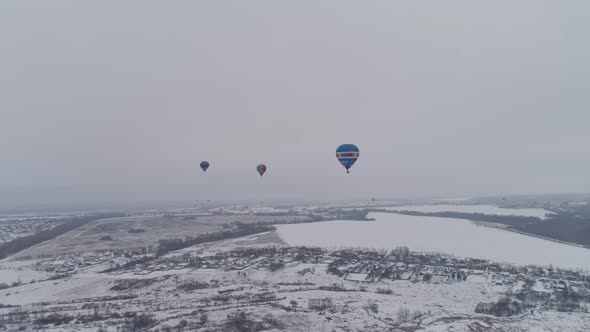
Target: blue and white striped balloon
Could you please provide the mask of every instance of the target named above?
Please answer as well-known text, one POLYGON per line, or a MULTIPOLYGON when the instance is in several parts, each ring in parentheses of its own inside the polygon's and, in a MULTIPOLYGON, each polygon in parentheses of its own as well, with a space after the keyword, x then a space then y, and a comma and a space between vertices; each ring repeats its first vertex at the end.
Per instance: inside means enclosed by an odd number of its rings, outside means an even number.
POLYGON ((353 144, 343 144, 338 147, 336 151, 336 156, 338 160, 346 169, 348 174, 350 169, 357 160, 359 156, 359 150, 357 146, 353 144))

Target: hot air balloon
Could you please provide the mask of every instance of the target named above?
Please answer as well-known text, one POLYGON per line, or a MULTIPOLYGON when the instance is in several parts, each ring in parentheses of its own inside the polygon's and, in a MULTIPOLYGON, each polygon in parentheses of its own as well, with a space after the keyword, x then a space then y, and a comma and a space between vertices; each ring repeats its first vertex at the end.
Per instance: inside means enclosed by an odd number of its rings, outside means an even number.
POLYGON ((257 171, 260 175, 261 176, 266 172, 267 168, 267 166, 263 164, 261 164, 256 167, 257 171))
POLYGON ((205 172, 209 167, 210 166, 209 162, 205 161, 202 161, 200 164, 201 169, 205 172))
POLYGON ((359 151, 358 147, 353 144, 343 144, 338 147, 336 151, 336 156, 338 160, 346 169, 348 174, 350 167, 352 167, 357 160, 359 156, 359 151))

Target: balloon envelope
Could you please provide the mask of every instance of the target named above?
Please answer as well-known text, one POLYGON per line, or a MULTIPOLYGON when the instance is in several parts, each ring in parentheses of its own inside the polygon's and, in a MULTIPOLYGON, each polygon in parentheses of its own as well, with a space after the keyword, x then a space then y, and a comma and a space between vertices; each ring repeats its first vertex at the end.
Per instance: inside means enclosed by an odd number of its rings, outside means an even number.
POLYGON ((209 167, 210 166, 209 162, 205 161, 201 162, 200 165, 201 169, 205 172, 209 167))
POLYGON ((336 151, 336 156, 338 160, 346 169, 348 174, 350 168, 352 167, 357 160, 359 156, 359 150, 357 146, 353 144, 343 144, 338 147, 336 151))
POLYGON ((266 165, 262 164, 261 164, 256 167, 257 171, 260 175, 261 176, 265 173, 267 169, 266 165))

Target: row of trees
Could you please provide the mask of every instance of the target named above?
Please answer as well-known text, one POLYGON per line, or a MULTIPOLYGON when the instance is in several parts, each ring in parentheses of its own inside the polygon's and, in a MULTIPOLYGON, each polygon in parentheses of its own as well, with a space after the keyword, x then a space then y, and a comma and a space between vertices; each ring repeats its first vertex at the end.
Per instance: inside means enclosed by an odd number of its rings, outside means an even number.
POLYGON ((201 234, 195 237, 190 237, 183 239, 160 240, 157 252, 158 257, 169 252, 189 247, 195 245, 209 242, 213 242, 233 238, 274 230, 275 228, 271 226, 246 224, 237 223, 235 228, 218 232, 201 234))

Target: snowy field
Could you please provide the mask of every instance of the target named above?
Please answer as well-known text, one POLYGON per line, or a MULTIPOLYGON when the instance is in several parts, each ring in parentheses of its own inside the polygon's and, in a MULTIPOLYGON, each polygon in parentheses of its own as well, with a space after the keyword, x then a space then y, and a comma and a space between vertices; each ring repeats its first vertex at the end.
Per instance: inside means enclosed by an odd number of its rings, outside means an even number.
POLYGON ((36 271, 28 270, 6 269, 0 269, 0 283, 12 284, 13 282, 17 282, 28 283, 34 280, 36 281, 41 280, 47 279, 49 275, 45 273, 36 271))
POLYGON ((445 202, 466 202, 471 200, 471 198, 467 197, 455 197, 453 198, 444 198, 434 199, 434 201, 445 202))
MULTIPOLYGON (((13 308, 0 308, 0 316, 5 331, 40 330, 49 332, 82 331, 94 332, 99 330, 116 331, 230 331, 227 327, 228 317, 240 311, 245 312, 249 320, 280 322, 264 331, 427 331, 431 332, 486 331, 520 332, 527 331, 590 331, 590 314, 583 312, 560 312, 535 308, 535 313, 504 318, 474 313, 474 309, 479 303, 497 301, 503 294, 505 287, 489 288, 490 275, 478 273, 468 277, 467 282, 420 282, 384 279, 373 282, 362 282, 367 276, 366 272, 351 273, 345 278, 328 273, 329 263, 337 258, 328 253, 312 253, 304 260, 299 260, 295 250, 278 255, 266 253, 252 261, 250 255, 242 256, 236 248, 281 244, 274 231, 239 238, 198 245, 167 255, 172 257, 182 253, 224 263, 216 269, 208 266, 157 271, 144 275, 135 274, 135 267, 114 273, 98 273, 85 270, 61 279, 40 281, 0 290, 0 303, 20 306, 13 308), (125 317, 134 313, 143 313, 158 320, 152 328, 128 328, 133 320, 125 317), (41 314, 46 317, 50 314, 74 318, 70 321, 59 325, 38 322, 41 314), (396 326, 400 310, 405 310, 420 317, 396 326), (326 300, 333 308, 326 310, 312 308, 311 303, 326 300), (285 265, 271 272, 266 263, 279 260, 285 265), (196 283, 207 286, 193 289, 179 287, 196 283), (249 264, 231 265, 241 259, 249 264), (188 323, 188 327, 178 327, 183 320, 188 323), (368 310, 368 305, 375 305, 376 311, 368 310), (117 299, 99 298, 107 296, 121 297, 117 299), (332 289, 335 285, 348 291, 332 289), (127 283, 132 286, 114 289, 127 283), (208 318, 201 322, 202 312, 208 318)), ((380 222, 350 221, 345 222, 358 225, 368 232, 334 226, 326 232, 344 232, 361 236, 373 235, 379 223, 396 224, 389 220, 396 214, 372 214, 380 222)), ((38 261, 0 262, 1 269, 20 271, 36 266, 38 261)), ((439 223, 448 219, 401 216, 402 220, 414 224, 432 219, 439 223)), ((303 226, 334 225, 333 222, 281 226, 303 226)), ((354 259, 350 258, 350 266, 364 264, 354 259)), ((407 236, 399 229, 399 238, 407 236)), ((326 236, 326 242, 333 241, 332 236, 326 236)))
POLYGON ((543 209, 535 208, 524 208, 520 209, 506 208, 502 208, 491 205, 446 205, 442 204, 440 205, 403 206, 387 208, 387 210, 396 211, 411 211, 429 213, 447 212, 468 213, 477 213, 489 215, 509 216, 513 216, 536 217, 542 219, 546 219, 552 212, 543 209))
POLYGON ((291 246, 313 246, 333 248, 344 247, 355 247, 385 249, 389 250, 399 246, 406 246, 415 251, 441 252, 463 257, 483 258, 498 262, 503 262, 524 265, 530 264, 544 266, 551 265, 573 269, 579 268, 590 271, 590 249, 568 245, 494 228, 479 226, 467 220, 447 218, 411 216, 387 213, 371 213, 368 218, 375 218, 377 221, 336 221, 302 224, 276 225, 279 235, 291 246))

